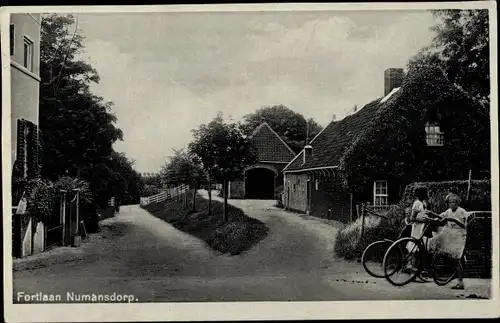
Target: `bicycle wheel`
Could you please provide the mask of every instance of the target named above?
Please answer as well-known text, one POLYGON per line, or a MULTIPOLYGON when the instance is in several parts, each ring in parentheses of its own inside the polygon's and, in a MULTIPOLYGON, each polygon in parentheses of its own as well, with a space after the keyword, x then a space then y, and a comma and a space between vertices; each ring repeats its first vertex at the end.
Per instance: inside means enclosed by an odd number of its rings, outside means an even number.
POLYGON ((364 251, 361 258, 362 264, 366 272, 372 276, 378 278, 384 278, 385 274, 382 265, 383 259, 386 252, 388 248, 392 245, 393 241, 387 239, 374 242, 367 247, 364 251))
POLYGON ((423 247, 419 240, 409 237, 396 240, 388 249, 383 259, 384 276, 393 286, 404 286, 416 278, 421 273, 423 265, 422 259, 423 247))
POLYGON ((455 259, 445 254, 441 253, 437 253, 434 257, 432 262, 433 274, 433 279, 436 285, 441 286, 445 286, 454 279, 457 274, 457 269, 455 259))

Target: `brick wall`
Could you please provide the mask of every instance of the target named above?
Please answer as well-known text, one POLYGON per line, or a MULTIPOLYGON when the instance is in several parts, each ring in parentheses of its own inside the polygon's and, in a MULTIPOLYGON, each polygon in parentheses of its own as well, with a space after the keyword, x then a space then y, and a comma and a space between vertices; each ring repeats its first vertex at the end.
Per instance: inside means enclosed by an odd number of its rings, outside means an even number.
POLYGON ((285 208, 289 210, 302 212, 306 212, 307 204, 307 197, 306 190, 307 180, 309 179, 309 175, 305 174, 297 174, 289 173, 285 175, 284 201, 285 208))
POLYGON ((465 255, 467 259, 467 262, 464 269, 466 277, 483 278, 491 278, 492 257, 492 223, 491 214, 483 214, 472 215, 469 219, 467 225, 467 240, 465 250, 465 255))
POLYGON ((350 220, 351 205, 351 196, 341 185, 339 181, 332 179, 325 181, 319 180, 317 190, 315 179, 306 174, 289 174, 285 175, 286 186, 284 192, 284 198, 283 202, 286 209, 294 211, 304 212, 308 211, 307 198, 307 181, 311 179, 311 203, 309 211, 312 216, 323 218, 333 219, 338 221, 347 222, 350 220))
POLYGON ((318 189, 317 191, 314 178, 312 181, 312 196, 311 215, 318 217, 331 219, 343 222, 350 222, 351 202, 351 195, 342 187, 340 182, 334 179, 324 180, 326 181, 318 180, 318 189))

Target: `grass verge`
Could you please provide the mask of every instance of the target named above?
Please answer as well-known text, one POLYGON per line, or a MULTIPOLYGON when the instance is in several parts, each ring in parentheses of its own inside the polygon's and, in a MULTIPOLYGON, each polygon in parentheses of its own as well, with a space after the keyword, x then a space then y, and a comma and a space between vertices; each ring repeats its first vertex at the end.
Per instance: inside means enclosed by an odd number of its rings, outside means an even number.
MULTIPOLYGON (((144 209, 154 216, 163 220, 171 224, 176 228, 190 234, 203 240, 213 249, 223 253, 228 253, 232 255, 236 255, 251 248, 265 237, 268 232, 267 226, 259 220, 246 216, 242 210, 231 205, 228 205, 229 221, 225 223, 223 219, 224 207, 223 203, 212 200, 212 215, 208 215, 208 200, 198 195, 196 196, 196 213, 191 211, 191 202, 187 208, 183 202, 175 201, 171 201, 143 206, 144 209)), ((188 196, 192 196, 191 192, 188 196)))

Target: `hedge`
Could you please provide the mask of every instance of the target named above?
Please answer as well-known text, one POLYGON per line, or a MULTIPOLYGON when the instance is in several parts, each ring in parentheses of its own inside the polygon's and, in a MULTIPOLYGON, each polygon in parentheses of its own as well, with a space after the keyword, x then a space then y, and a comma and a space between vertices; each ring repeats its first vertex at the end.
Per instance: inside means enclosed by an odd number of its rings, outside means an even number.
POLYGON ((366 216, 364 220, 364 226, 363 235, 361 238, 361 224, 362 218, 360 217, 355 221, 351 223, 338 232, 334 246, 334 252, 337 257, 341 257, 348 260, 355 259, 360 259, 363 252, 366 247, 373 242, 380 240, 387 239, 395 240, 399 235, 404 226, 405 210, 401 205, 395 205, 390 208, 386 214, 387 218, 382 218, 374 216, 366 216))
MULTIPOLYGON (((197 211, 193 213, 191 207, 192 199, 187 208, 183 202, 171 200, 158 203, 154 203, 141 207, 152 215, 165 221, 178 229, 205 241, 209 247, 220 252, 236 255, 251 248, 260 241, 266 237, 268 233, 268 229, 266 225, 257 219, 249 217, 240 209, 230 204, 228 206, 229 218, 228 222, 223 221, 224 205, 222 202, 212 200, 211 214, 208 213, 208 200, 196 194, 196 205, 197 211)), ((192 192, 187 195, 192 197, 192 192)))
POLYGON ((491 180, 472 180, 469 195, 469 201, 466 202, 468 183, 468 181, 455 181, 433 182, 418 182, 408 185, 405 189, 402 202, 406 208, 407 207, 411 206, 414 200, 414 192, 417 187, 427 187, 429 195, 428 208, 436 212, 442 212, 446 210, 447 206, 445 200, 446 195, 452 192, 458 195, 462 199, 461 206, 468 211, 491 211, 491 180))

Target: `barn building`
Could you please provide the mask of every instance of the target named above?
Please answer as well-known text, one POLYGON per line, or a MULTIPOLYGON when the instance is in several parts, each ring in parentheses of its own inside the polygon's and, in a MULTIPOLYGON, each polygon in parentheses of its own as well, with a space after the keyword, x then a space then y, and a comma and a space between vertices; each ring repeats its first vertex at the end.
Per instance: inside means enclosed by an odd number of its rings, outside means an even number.
POLYGON ((294 152, 276 132, 265 122, 257 127, 249 137, 255 147, 257 154, 257 163, 250 166, 245 169, 241 179, 229 183, 228 198, 263 199, 274 199, 279 197, 279 189, 283 184, 283 177, 282 170, 295 156, 294 152))

